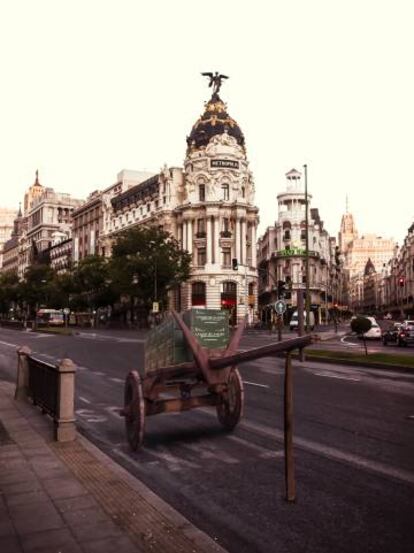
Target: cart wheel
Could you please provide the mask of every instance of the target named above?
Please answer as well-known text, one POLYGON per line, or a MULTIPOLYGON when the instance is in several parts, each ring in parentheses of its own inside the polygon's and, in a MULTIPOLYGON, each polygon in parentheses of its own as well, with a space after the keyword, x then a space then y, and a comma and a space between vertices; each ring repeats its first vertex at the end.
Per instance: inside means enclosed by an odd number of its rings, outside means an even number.
POLYGON ((142 381, 138 371, 131 371, 126 378, 124 392, 124 404, 125 424, 127 439, 132 449, 135 451, 143 444, 145 415, 145 401, 143 395, 142 381))
POLYGON ((229 378, 227 384, 227 391, 223 394, 221 403, 217 407, 217 414, 219 421, 226 430, 232 431, 238 423, 242 415, 244 402, 244 396, 243 383, 237 368, 233 367, 229 375, 229 378))

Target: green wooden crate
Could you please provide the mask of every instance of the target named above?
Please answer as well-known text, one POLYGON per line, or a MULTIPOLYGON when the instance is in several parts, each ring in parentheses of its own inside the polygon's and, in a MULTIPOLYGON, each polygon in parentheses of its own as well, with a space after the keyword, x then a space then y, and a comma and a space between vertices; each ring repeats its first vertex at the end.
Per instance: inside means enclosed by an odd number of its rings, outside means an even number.
MULTIPOLYGON (((172 316, 168 316, 166 320, 150 332, 145 345, 145 372, 158 368, 190 361, 194 358, 188 348, 181 330, 172 316)), ((184 313, 183 320, 204 347, 211 349, 221 349, 227 347, 229 340, 229 331, 228 318, 225 311, 220 310, 193 308, 184 313)))

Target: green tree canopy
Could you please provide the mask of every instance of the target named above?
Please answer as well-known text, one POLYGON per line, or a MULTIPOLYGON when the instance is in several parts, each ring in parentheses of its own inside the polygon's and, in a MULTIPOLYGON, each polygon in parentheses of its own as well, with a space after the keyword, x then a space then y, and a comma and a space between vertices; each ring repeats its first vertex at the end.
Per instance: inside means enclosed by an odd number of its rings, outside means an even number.
POLYGON ((112 279, 110 273, 110 267, 107 259, 97 255, 90 255, 81 260, 76 266, 73 272, 72 289, 74 293, 72 297, 71 305, 77 309, 88 308, 95 309, 102 306, 110 305, 117 299, 117 295, 112 284, 112 279))
POLYGON ((191 257, 188 253, 181 250, 177 241, 167 232, 159 228, 139 226, 127 230, 118 236, 112 248, 111 273, 114 284, 121 293, 132 297, 136 297, 144 303, 150 305, 152 301, 166 301, 167 291, 188 279, 190 274, 191 257))

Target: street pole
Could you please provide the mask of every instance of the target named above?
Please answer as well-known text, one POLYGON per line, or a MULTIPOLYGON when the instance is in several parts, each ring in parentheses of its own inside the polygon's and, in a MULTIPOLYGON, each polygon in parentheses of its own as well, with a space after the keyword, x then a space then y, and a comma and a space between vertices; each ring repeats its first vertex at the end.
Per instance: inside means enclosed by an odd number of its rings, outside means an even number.
POLYGON ((310 317, 310 306, 309 273, 309 232, 308 209, 308 201, 307 178, 307 166, 305 163, 304 167, 305 185, 305 261, 306 283, 305 306, 306 314, 305 323, 306 333, 309 333, 310 327, 309 321, 310 317))

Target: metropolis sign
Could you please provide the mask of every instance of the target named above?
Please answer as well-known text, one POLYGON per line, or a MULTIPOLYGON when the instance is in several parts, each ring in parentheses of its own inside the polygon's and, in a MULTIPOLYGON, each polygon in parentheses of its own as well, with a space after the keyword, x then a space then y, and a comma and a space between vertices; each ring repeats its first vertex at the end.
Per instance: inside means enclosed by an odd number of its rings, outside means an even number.
POLYGON ((212 160, 211 161, 211 167, 214 168, 224 168, 239 169, 239 163, 238 161, 219 159, 214 159, 212 160))

